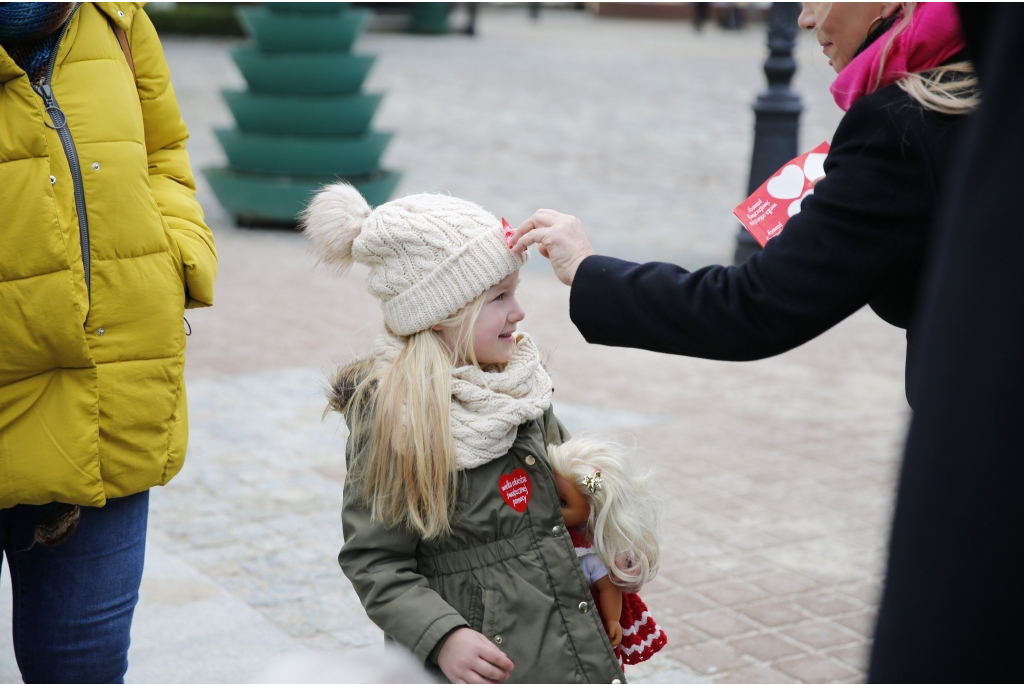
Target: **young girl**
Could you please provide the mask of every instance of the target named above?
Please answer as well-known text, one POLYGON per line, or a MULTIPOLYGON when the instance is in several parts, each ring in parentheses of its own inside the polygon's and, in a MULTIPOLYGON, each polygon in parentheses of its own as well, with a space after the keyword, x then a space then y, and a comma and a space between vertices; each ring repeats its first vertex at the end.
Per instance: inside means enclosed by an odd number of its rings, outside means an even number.
POLYGON ((331 407, 344 413, 350 431, 342 517, 345 542, 338 559, 370 618, 392 639, 453 682, 620 682, 624 675, 598 613, 563 520, 546 446, 563 442, 570 436, 551 411, 552 384, 531 337, 516 331, 525 314, 515 297, 520 268, 528 258, 508 249, 499 220, 475 204, 445 195, 418 194, 371 209, 353 187, 340 183, 319 192, 303 219, 321 260, 344 269, 356 261, 369 267, 368 288, 382 303, 385 327, 368 356, 340 369, 331 394, 331 407))

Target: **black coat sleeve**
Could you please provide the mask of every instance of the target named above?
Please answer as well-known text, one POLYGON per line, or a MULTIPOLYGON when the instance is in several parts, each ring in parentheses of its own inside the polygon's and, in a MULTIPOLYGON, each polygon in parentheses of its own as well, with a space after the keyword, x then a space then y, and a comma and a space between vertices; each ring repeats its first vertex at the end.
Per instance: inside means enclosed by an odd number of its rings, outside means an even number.
POLYGON ((841 121, 825 164, 826 176, 777 238, 739 267, 710 266, 691 273, 675 265, 657 262, 637 264, 602 256, 588 257, 580 266, 573 282, 570 303, 571 318, 588 342, 713 359, 740 361, 764 358, 790 350, 819 335, 898 283, 906 284, 906 271, 922 260, 936 197, 936 178, 921 128, 921 110, 908 105, 905 98, 893 100, 891 92, 887 98, 865 97, 858 101, 841 121))

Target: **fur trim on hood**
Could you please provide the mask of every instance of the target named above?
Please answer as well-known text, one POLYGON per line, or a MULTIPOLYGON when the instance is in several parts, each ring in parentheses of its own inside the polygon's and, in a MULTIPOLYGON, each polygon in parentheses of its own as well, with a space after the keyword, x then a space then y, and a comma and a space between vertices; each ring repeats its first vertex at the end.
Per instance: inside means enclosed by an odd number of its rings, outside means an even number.
POLYGON ((332 410, 344 414, 355 394, 356 389, 370 374, 373 368, 373 360, 370 356, 353 362, 338 369, 327 390, 328 406, 325 410, 325 414, 332 410))

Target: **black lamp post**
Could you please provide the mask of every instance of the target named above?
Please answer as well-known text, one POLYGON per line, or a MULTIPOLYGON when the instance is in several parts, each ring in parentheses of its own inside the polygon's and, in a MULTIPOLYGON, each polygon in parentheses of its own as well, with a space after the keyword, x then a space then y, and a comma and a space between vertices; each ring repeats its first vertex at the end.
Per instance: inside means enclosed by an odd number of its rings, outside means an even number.
MULTIPOLYGON (((797 21, 801 8, 801 3, 773 2, 770 12, 767 41, 770 54, 764 66, 769 88, 759 95, 753 107, 755 114, 755 133, 748 189, 748 195, 786 163, 797 156, 799 117, 803 108, 799 98, 789 85, 797 66, 792 54, 796 41, 797 21)), ((762 248, 741 225, 737 235, 734 263, 741 264, 752 254, 762 248)))

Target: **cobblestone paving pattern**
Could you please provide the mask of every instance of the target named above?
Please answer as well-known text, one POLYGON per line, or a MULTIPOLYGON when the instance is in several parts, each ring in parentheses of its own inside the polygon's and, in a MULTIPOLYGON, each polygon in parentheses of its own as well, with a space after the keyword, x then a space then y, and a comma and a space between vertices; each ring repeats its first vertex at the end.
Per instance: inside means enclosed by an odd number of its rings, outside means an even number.
MULTIPOLYGON (((663 573, 642 593, 670 637, 663 654, 626 674, 636 682, 838 682, 862 680, 882 567, 895 470, 907 415, 902 379, 905 344, 902 333, 863 310, 807 346, 773 359, 744 364, 717 363, 587 345, 568 319, 568 294, 536 256, 523 277, 528 329, 552 355, 557 408, 573 429, 600 427, 637 446, 639 456, 657 472, 666 502, 663 573)), ((216 308, 189 312, 188 380, 192 431, 187 465, 170 486, 153 490, 147 570, 134 629, 130 681, 251 681, 279 655, 298 650, 380 650, 380 639, 337 566, 344 438, 336 418, 321 422, 321 386, 330 368, 365 350, 380 321, 379 308, 366 292, 361 268, 341 279, 315 271, 303 239, 289 232, 234 229, 201 178, 198 192, 217 237, 221 263, 216 308)), ((547 11, 533 24, 521 8, 482 11, 479 38, 368 33, 355 49, 380 55, 366 87, 387 94, 375 127, 397 132, 384 163, 405 173, 398 193, 448 189, 517 222, 541 205, 580 215, 600 251, 640 259, 668 259, 691 267, 729 259, 735 228, 730 212, 745 190, 752 128, 751 101, 763 87, 764 27, 696 35, 687 24, 593 18, 582 12, 547 11)), ((243 84, 226 51, 233 41, 167 38, 165 47, 183 112, 193 134, 190 149, 195 166, 224 163, 211 127, 233 124, 217 90, 243 84)), ((806 36, 797 51, 800 68, 795 83, 806 104, 801 149, 830 138, 840 114, 827 94, 828 69, 806 36)), ((0 679, 16 678, 7 624, 1 626, 0 679)), ((0 613, 9 611, 9 594, 0 592, 0 613)))

